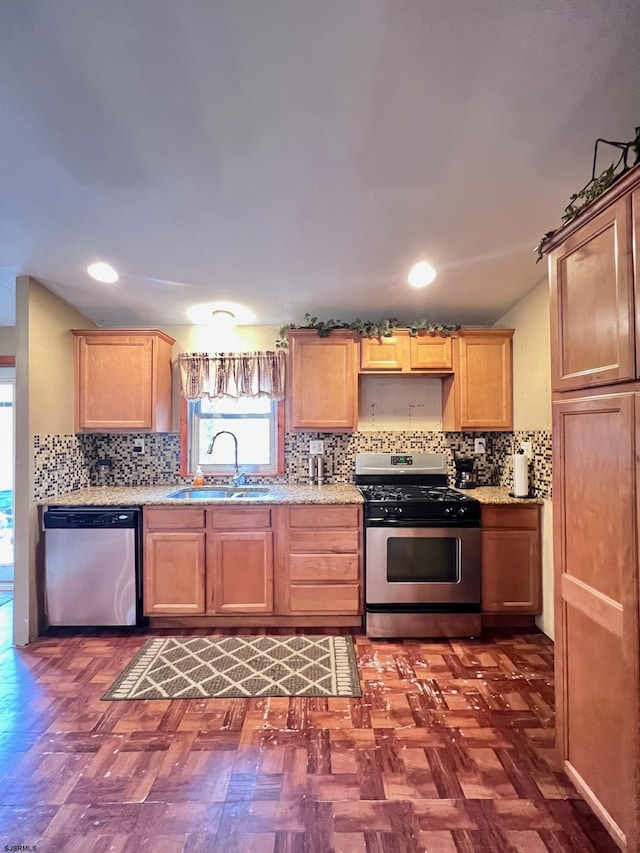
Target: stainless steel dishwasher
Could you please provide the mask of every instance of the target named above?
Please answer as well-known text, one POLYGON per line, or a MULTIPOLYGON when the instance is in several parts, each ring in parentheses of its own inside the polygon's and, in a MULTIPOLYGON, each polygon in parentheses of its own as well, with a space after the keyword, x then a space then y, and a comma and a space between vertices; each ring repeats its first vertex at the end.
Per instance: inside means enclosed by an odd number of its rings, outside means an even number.
POLYGON ((44 512, 45 554, 46 612, 49 626, 109 626, 142 624, 141 579, 140 510, 132 507, 53 507, 44 512))

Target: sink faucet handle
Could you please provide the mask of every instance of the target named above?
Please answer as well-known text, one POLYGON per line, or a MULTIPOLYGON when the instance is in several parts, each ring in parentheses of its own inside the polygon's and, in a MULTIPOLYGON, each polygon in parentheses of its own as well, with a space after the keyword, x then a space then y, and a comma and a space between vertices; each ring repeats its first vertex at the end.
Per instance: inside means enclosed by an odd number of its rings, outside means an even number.
POLYGON ((246 482, 246 475, 244 472, 240 472, 238 468, 236 468, 232 477, 232 481, 235 486, 247 483, 246 482))

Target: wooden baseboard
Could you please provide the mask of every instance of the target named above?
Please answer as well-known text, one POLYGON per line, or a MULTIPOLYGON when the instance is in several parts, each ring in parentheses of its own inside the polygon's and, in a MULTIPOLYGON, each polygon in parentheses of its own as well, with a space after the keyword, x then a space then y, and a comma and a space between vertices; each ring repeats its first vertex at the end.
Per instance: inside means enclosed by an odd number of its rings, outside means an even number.
POLYGON ((190 628, 213 627, 245 628, 326 628, 349 627, 362 628, 362 616, 313 616, 299 617, 293 616, 239 616, 204 616, 184 617, 174 616, 158 617, 150 617, 150 628, 190 628))
POLYGON ((569 762, 565 760, 563 767, 566 774, 578 791, 586 801, 620 849, 629 853, 638 849, 634 844, 629 847, 626 836, 601 803, 595 794, 576 770, 569 762))
POLYGON ((492 614, 482 613, 482 628, 536 628, 535 621, 536 617, 534 615, 516 614, 492 614))

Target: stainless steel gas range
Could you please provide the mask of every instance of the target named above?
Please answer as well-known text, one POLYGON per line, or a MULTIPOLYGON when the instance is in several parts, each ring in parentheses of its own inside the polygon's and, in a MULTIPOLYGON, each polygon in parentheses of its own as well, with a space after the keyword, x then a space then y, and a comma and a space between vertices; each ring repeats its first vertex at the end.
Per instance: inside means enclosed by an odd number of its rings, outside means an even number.
POLYGON ((356 455, 356 484, 364 496, 365 554, 365 608, 367 637, 437 637, 478 636, 481 630, 481 549, 480 504, 470 496, 448 488, 446 456, 439 454, 387 454, 365 453, 356 455))

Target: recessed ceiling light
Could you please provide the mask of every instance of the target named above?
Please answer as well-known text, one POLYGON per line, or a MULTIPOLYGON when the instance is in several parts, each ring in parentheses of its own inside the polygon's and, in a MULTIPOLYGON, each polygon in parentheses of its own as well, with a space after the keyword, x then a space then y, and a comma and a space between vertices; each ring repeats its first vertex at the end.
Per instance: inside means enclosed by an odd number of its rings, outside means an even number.
POLYGON ((432 265, 424 260, 415 264, 411 269, 408 275, 408 281, 411 286, 415 288, 421 288, 430 284, 436 278, 436 272, 432 265))
POLYGON ((104 262, 96 262, 91 264, 87 268, 88 274, 94 279, 104 283, 114 283, 120 278, 116 270, 108 264, 104 262))

